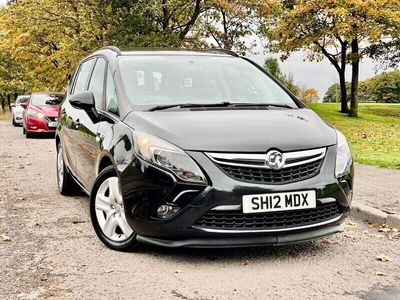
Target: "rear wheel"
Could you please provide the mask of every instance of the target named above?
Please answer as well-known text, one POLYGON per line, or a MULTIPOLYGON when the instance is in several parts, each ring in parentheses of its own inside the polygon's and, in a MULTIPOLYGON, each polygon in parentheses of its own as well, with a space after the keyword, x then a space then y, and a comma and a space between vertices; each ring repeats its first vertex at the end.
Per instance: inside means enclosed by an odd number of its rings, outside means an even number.
POLYGON ((96 234, 105 245, 113 250, 124 251, 132 250, 137 245, 136 234, 127 222, 125 212, 122 195, 119 186, 119 180, 112 166, 104 169, 97 178, 91 194, 90 210, 92 223, 96 234))
POLYGON ((70 174, 64 163, 63 155, 63 151, 60 142, 57 147, 57 180, 59 192, 63 195, 73 195, 78 193, 81 189, 78 185, 74 180, 70 174))

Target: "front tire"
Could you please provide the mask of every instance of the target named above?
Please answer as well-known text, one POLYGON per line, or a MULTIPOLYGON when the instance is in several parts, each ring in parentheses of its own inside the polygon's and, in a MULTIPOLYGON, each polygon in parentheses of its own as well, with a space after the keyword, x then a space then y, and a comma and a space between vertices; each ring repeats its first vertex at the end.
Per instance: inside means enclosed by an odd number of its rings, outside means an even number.
POLYGON ((108 247, 114 250, 121 251, 128 251, 133 249, 138 243, 136 239, 136 234, 126 221, 125 210, 124 208, 122 195, 119 186, 119 179, 113 167, 112 166, 104 169, 97 178, 91 193, 90 206, 90 211, 92 224, 95 231, 100 240, 108 247))
POLYGON ((63 152, 61 145, 61 143, 59 143, 57 147, 57 183, 60 194, 65 195, 72 195, 76 194, 81 190, 77 183, 73 179, 64 163, 63 152))
POLYGON ((14 127, 18 127, 17 126, 15 119, 14 114, 12 114, 12 124, 14 127))

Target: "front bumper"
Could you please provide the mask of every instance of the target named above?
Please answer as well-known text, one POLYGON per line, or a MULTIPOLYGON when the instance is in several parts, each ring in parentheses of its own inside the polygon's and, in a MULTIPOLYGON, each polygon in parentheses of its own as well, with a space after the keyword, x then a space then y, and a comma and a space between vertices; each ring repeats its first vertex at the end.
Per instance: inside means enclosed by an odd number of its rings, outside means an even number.
POLYGON ((14 122, 17 124, 21 124, 23 123, 23 119, 22 114, 15 114, 14 118, 14 122))
POLYGON ((235 180, 229 177, 220 169, 204 154, 200 152, 188 152, 208 176, 208 186, 192 184, 179 181, 170 173, 138 159, 120 174, 121 184, 121 189, 124 199, 127 221, 137 234, 139 241, 170 247, 220 247, 268 245, 278 245, 308 241, 342 231, 341 223, 348 214, 350 210, 353 180, 353 167, 350 174, 338 180, 334 176, 336 150, 334 146, 328 148, 326 155, 318 175, 307 180, 281 185, 271 185, 248 183, 235 180), (308 190, 316 190, 317 201, 321 203, 328 199, 337 203, 340 208, 341 213, 333 218, 307 226, 290 227, 277 230, 268 228, 257 230, 212 230, 196 225, 196 221, 214 208, 222 206, 242 206, 242 195, 271 193, 308 190), (162 220, 158 218, 156 212, 158 207, 166 203, 178 203, 182 209, 170 219, 162 220), (186 194, 181 191, 193 191, 186 194))
POLYGON ((48 127, 48 124, 45 119, 40 118, 36 118, 30 116, 26 117, 25 128, 29 134, 42 134, 49 133, 51 134, 56 132, 56 127, 48 127))
POLYGON ((221 248, 267 246, 278 246, 302 243, 322 238, 336 233, 343 232, 344 228, 343 223, 306 232, 297 232, 282 234, 272 234, 254 237, 252 236, 247 237, 213 238, 203 238, 191 239, 173 240, 161 239, 137 235, 137 240, 144 243, 171 248, 185 247, 192 248, 221 248))

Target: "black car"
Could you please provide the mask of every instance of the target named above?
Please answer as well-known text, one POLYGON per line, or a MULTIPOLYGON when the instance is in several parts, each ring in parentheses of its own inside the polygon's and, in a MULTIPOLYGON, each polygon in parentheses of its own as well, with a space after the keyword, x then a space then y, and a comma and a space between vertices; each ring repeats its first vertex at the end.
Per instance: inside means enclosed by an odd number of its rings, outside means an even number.
POLYGON ((169 247, 228 247, 289 244, 308 241, 343 231, 342 222, 349 212, 352 196, 354 168, 349 147, 344 136, 324 122, 257 64, 230 51, 218 50, 189 51, 181 50, 149 50, 121 51, 114 47, 107 47, 92 54, 81 62, 70 80, 66 99, 61 105, 56 136, 58 185, 61 194, 71 194, 81 188, 90 196, 91 219, 97 235, 109 248, 127 251, 139 242, 169 247))

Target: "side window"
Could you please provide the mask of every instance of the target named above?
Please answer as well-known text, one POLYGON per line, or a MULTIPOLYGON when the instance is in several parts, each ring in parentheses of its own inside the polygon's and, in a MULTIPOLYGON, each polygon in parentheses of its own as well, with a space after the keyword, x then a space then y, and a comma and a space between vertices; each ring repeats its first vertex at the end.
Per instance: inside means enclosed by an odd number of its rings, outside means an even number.
POLYGON ((98 58, 91 77, 90 82, 88 89, 90 91, 93 93, 95 99, 95 103, 97 108, 103 108, 104 83, 105 77, 105 72, 107 63, 106 62, 103 58, 98 58))
POLYGON ((94 59, 90 59, 82 64, 78 72, 73 93, 74 94, 76 94, 85 90, 92 67, 95 60, 94 59))
POLYGON ((118 104, 116 89, 111 71, 108 69, 107 73, 106 90, 106 110, 116 115, 119 115, 118 104))

